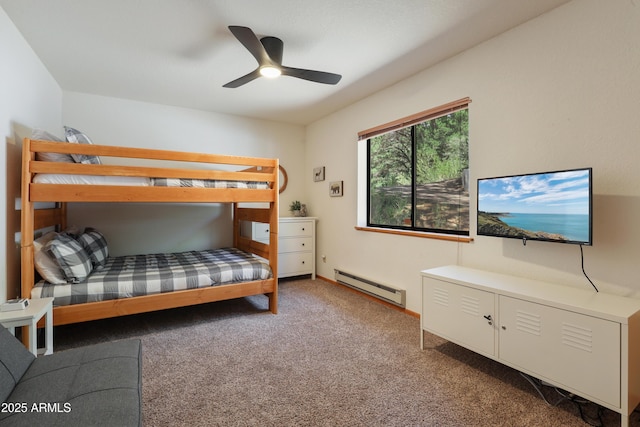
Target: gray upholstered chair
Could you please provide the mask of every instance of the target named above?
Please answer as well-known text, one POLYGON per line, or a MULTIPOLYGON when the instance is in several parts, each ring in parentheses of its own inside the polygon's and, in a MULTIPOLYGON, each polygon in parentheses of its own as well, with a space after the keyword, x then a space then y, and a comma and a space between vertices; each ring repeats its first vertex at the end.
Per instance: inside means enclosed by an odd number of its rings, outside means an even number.
POLYGON ((5 328, 0 325, 0 399, 3 403, 0 413, 0 423, 3 427, 16 426, 142 426, 141 402, 142 398, 142 371, 141 342, 137 340, 110 342, 68 350, 37 358, 31 353, 5 328))

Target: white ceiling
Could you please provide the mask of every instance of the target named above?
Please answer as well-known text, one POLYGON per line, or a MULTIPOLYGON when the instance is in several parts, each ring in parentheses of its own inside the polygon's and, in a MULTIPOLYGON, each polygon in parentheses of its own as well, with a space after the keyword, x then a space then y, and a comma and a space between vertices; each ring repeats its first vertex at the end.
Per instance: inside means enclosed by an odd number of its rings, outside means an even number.
POLYGON ((95 94, 299 124, 307 124, 569 1, 562 0, 263 0, 0 0, 0 4, 63 90, 95 94), (259 36, 276 36, 284 41, 283 65, 343 74, 336 87, 288 77, 271 80, 261 78, 235 89, 222 88, 224 84, 253 70, 258 65, 253 57, 228 30, 229 25, 248 26, 259 36))

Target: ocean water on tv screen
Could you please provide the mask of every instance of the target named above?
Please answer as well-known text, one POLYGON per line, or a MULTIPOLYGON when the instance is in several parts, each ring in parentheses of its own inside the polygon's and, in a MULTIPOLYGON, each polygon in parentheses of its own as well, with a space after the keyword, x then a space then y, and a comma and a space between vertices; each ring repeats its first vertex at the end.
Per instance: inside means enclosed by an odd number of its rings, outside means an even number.
POLYGON ((567 240, 574 241, 588 241, 589 237, 589 216, 581 214, 533 214, 512 213, 499 217, 503 222, 511 226, 531 231, 538 231, 563 235, 567 240))

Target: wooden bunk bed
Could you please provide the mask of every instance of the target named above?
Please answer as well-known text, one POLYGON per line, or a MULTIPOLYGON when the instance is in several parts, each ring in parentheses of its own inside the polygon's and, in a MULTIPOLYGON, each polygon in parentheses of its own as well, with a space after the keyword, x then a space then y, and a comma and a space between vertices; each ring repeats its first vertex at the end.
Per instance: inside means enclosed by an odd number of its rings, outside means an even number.
POLYGON ((97 145, 63 143, 25 138, 23 142, 21 236, 21 297, 30 298, 36 281, 34 258, 34 233, 43 228, 55 226, 58 231, 67 228, 67 203, 75 202, 232 203, 233 207, 233 246, 267 260, 272 272, 268 279, 256 280, 117 299, 60 306, 54 305, 54 324, 59 325, 166 309, 262 294, 268 297, 270 312, 277 313, 278 299, 277 264, 279 177, 278 159, 271 159, 97 145), (173 187, 39 183, 34 178, 40 174, 51 174, 105 177, 139 177, 143 179, 166 178, 178 180, 190 179, 262 183, 263 189, 251 188, 219 188, 173 187), (147 164, 154 163, 147 160, 162 161, 162 167, 69 163, 37 160, 44 153, 56 153, 130 159, 147 164), (240 232, 242 221, 269 223, 270 235, 269 245, 242 236, 240 232), (35 209, 36 202, 54 202, 53 208, 35 209), (266 207, 242 207, 238 205, 248 203, 266 207), (179 162, 180 167, 166 166, 168 160, 171 166, 179 162), (233 167, 240 170, 224 170, 233 167))

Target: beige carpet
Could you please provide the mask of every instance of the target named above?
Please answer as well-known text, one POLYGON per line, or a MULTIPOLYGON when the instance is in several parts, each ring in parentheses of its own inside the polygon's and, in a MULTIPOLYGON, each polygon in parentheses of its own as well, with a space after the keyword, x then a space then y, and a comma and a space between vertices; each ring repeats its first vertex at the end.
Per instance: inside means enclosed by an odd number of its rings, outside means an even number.
MULTIPOLYGON (((547 405, 528 381, 511 369, 429 334, 425 338, 428 349, 422 352, 419 347, 419 320, 387 307, 342 287, 319 280, 281 281, 279 315, 266 312, 266 298, 262 296, 55 328, 55 351, 91 343, 135 337, 143 341, 143 417, 145 426, 549 426, 586 426, 575 403, 567 401, 556 406, 547 405)), ((601 417, 606 426, 620 426, 619 415, 606 409, 601 417)), ((598 406, 583 405, 585 413, 597 422, 598 406)), ((545 386, 543 393, 552 402, 560 397, 555 390, 545 386)), ((633 413, 632 425, 640 425, 638 413, 633 413)))

